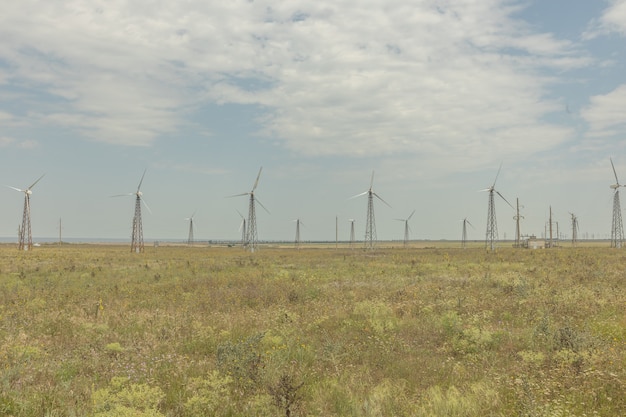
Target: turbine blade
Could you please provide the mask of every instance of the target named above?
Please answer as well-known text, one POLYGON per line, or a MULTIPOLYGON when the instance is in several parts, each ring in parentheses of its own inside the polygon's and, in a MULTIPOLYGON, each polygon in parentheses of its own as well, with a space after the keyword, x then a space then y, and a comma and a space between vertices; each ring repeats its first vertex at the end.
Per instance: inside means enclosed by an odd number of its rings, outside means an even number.
POLYGON ((258 173, 256 180, 252 189, 252 193, 257 188, 261 173, 262 169, 262 167, 261 167, 258 173))
POLYGON ((245 193, 244 193, 233 195, 227 196, 224 198, 230 198, 242 196, 249 195, 251 194, 248 192, 245 193))
POLYGON ((491 186, 490 188, 489 188, 478 190, 478 192, 487 192, 492 190, 491 186))
POLYGON ((616 172, 612 159, 611 157, 610 160, 613 170, 616 180, 616 183, 619 187, 619 182, 616 172))
POLYGON ((473 225, 468 221, 470 220, 466 220, 467 224, 468 224, 473 228, 475 229, 473 225))
POLYGON ((414 214, 416 210, 413 210, 413 212, 411 214, 407 219, 407 221, 411 219, 414 214))
POLYGON ((143 203, 150 213, 151 215, 152 213, 152 212, 150 208, 144 199, 140 197, 141 202, 143 203))
POLYGON ((147 168, 146 168, 143 173, 137 189, 137 192, 139 192, 146 172, 147 170, 147 168))
POLYGON ((492 188, 496 186, 495 185, 497 180, 502 167, 502 161, 501 163, 496 176, 494 180, 494 182, 492 186, 492 188))
POLYGON ((239 214, 243 221, 245 219, 243 215, 238 211, 240 210, 236 210, 238 214, 239 214))
POLYGON ((109 196, 111 197, 115 197, 130 196, 136 195, 136 193, 128 193, 124 194, 121 194, 109 196))
POLYGON ((9 186, 7 186, 7 187, 17 191, 20 192, 24 192, 28 190, 23 190, 15 187, 9 186))
POLYGON ((392 208, 390 205, 377 194, 375 193, 371 193, 375 196, 381 201, 389 207, 392 208))
POLYGON ((373 186, 374 176, 374 171, 373 169, 372 173, 370 185, 370 190, 371 190, 373 186))
POLYGON ((42 176, 38 178, 35 182, 28 187, 27 190, 29 190, 33 188, 46 174, 43 174, 42 176))
POLYGON ((496 192, 509 206, 515 210, 515 206, 514 208, 511 203, 506 200, 500 192, 496 191, 496 192))
POLYGON ((269 214, 271 214, 267 208, 257 199, 259 198, 255 198, 255 201, 269 214))
POLYGON ((368 191, 366 191, 362 193, 355 195, 349 198, 349 200, 352 199, 362 196, 369 193, 369 189, 368 191))

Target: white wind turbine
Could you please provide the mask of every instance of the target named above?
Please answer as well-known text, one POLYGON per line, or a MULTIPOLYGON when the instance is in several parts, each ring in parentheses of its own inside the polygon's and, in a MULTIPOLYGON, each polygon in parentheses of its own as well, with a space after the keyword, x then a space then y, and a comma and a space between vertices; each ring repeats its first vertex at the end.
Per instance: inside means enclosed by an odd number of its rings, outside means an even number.
POLYGON ((356 198, 367 194, 368 198, 367 216, 366 220, 365 243, 365 247, 370 250, 374 249, 375 244, 377 240, 375 221, 374 210, 374 196, 388 206, 392 207, 376 193, 373 190, 374 171, 373 170, 371 178, 370 186, 368 190, 350 198, 356 198))
POLYGON ((462 244, 462 248, 466 248, 467 236, 467 225, 471 226, 473 229, 473 226, 466 217, 462 220, 463 224, 462 231, 462 241, 461 239, 462 244))
POLYGON ((493 183, 491 186, 481 191, 489 191, 488 216, 486 234, 486 241, 485 245, 490 248, 491 251, 495 250, 496 243, 498 239, 498 235, 496 215, 495 208, 495 194, 502 198, 509 206, 514 209, 514 207, 503 196, 500 192, 495 189, 495 185, 501 169, 502 165, 501 164, 493 183))
POLYGON ((44 174, 39 178, 26 189, 20 189, 15 187, 9 186, 8 187, 19 192, 23 192, 25 196, 24 203, 22 224, 19 230, 19 239, 18 248, 21 250, 31 250, 33 245, 32 242, 31 219, 30 212, 30 197, 32 194, 32 188, 46 175, 44 174))
POLYGON ((408 246, 410 230, 409 223, 408 223, 414 214, 416 210, 413 210, 413 211, 408 218, 404 219, 400 219, 398 218, 394 220, 405 222, 404 223, 404 237, 403 244, 404 248, 407 248, 408 246))
POLYGON ((355 219, 348 219, 348 220, 350 223, 350 236, 349 245, 351 249, 354 247, 355 237, 355 228, 354 223, 355 225, 355 219))
POLYGON ((238 230, 242 232, 241 239, 242 248, 243 246, 245 249, 246 243, 247 234, 246 227, 246 220, 244 216, 237 210, 237 212, 243 221, 241 223, 238 230))
POLYGON ((299 249, 300 247, 300 228, 301 224, 303 227, 304 225, 299 218, 292 221, 296 223, 296 226, 295 243, 295 247, 299 249))
POLYGON ((250 195, 249 204, 249 209, 247 227, 247 232, 245 245, 251 252, 255 252, 257 248, 258 244, 258 238, 256 224, 255 203, 259 202, 259 205, 269 213, 269 212, 265 207, 259 200, 255 198, 255 191, 258 185, 260 177, 262 170, 262 166, 259 171, 255 182, 251 191, 231 196, 232 197, 250 195))
POLYGON ((622 220, 620 203, 619 192, 619 188, 625 186, 620 184, 618 179, 614 165, 611 158, 610 159, 614 174, 617 182, 609 187, 614 190, 613 207, 612 227, 611 232, 611 247, 616 248, 622 248, 624 241, 624 232, 622 220))
POLYGON ((131 196, 136 196, 134 214, 132 224, 131 247, 131 253, 140 253, 144 252, 144 246, 141 211, 141 203, 143 203, 150 213, 151 211, 149 207, 143 198, 143 194, 140 190, 143 181, 147 170, 144 170, 140 181, 137 188, 136 192, 116 195, 112 197, 131 196))
POLYGON ((185 218, 185 220, 189 221, 189 226, 188 239, 187 244, 191 246, 192 245, 194 244, 194 235, 193 220, 195 213, 195 211, 189 218, 185 218))

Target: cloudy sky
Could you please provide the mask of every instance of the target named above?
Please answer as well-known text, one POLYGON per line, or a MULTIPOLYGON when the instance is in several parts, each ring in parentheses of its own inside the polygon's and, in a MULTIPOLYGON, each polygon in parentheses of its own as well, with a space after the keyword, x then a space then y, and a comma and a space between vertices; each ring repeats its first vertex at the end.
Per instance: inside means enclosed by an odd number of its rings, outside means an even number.
MULTIPOLYGON (((349 198, 367 190, 374 170, 374 189, 391 207, 375 204, 378 239, 402 239, 404 225, 396 220, 416 211, 410 223, 414 238, 460 239, 462 218, 467 217, 476 228, 469 231, 471 239, 485 239, 488 194, 478 191, 491 185, 502 163, 496 187, 509 202, 522 204, 522 233, 542 235, 550 207, 563 235, 571 236, 569 211, 577 214, 581 235, 608 237, 611 229, 613 173, 609 157, 626 185, 626 0, 367 0, 268 1, 260 0, 154 2, 141 0, 24 1, 4 3, 0 23, 0 184, 24 189, 45 173, 31 196, 33 236, 57 237, 61 217, 64 237, 130 239, 134 199, 109 196, 136 191, 142 173, 147 169, 141 190, 151 211, 143 214, 145 240, 187 238, 187 218, 194 213, 196 239, 239 239, 240 213, 247 214, 247 197, 225 198, 251 189, 260 168, 264 168, 255 194, 270 213, 257 209, 259 239, 294 239, 295 218, 302 219, 302 239, 335 240, 335 218, 339 219, 339 239, 349 239, 349 218, 356 219, 357 236, 363 237, 367 198, 349 198)), ((3 186, 0 213, 0 236, 15 237, 22 213, 23 195, 3 186)), ((499 238, 514 237, 513 208, 497 200, 499 238)))

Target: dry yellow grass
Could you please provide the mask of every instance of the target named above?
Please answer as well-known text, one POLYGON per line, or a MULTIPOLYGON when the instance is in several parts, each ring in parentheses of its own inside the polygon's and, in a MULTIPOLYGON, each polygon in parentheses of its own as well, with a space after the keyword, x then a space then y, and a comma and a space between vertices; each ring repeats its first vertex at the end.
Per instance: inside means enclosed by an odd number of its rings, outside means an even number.
POLYGON ((130 254, 126 245, 48 245, 23 254, 11 246, 0 247, 0 416, 73 415, 121 416, 278 415, 360 416, 407 415, 508 416, 623 415, 626 408, 626 292, 624 288, 624 252, 603 247, 567 248, 534 251, 505 248, 489 254, 481 248, 381 248, 374 253, 331 246, 301 249, 264 247, 253 256, 235 247, 147 246, 145 254, 130 254))

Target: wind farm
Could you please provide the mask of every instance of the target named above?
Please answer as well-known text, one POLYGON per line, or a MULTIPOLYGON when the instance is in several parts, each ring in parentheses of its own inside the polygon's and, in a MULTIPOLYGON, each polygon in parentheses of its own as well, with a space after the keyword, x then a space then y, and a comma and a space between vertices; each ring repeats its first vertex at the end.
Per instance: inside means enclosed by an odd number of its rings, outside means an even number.
MULTIPOLYGON (((258 205, 269 214, 268 209, 259 201, 257 193, 263 171, 260 167, 250 191, 229 196, 232 197, 247 197, 248 212, 245 216, 231 204, 228 205, 237 212, 240 222, 231 224, 230 229, 238 232, 240 236, 198 236, 194 229, 195 216, 198 210, 184 220, 188 221, 187 238, 178 240, 190 246, 223 245, 237 245, 253 253, 263 246, 292 242, 298 248, 332 242, 338 247, 342 246, 354 248, 358 245, 367 250, 374 250, 378 247, 400 246, 405 248, 444 245, 448 242, 459 241, 461 247, 478 245, 479 239, 469 240, 468 226, 473 228, 477 222, 470 223, 464 216, 463 229, 460 238, 441 238, 430 236, 411 237, 412 227, 410 223, 417 210, 413 210, 407 217, 391 217, 393 222, 403 222, 403 234, 393 233, 393 228, 386 217, 384 229, 378 224, 375 214, 375 199, 392 211, 396 210, 374 190, 375 171, 371 173, 368 189, 345 200, 334 202, 343 206, 339 215, 333 218, 334 224, 332 229, 328 228, 325 236, 319 233, 321 229, 315 222, 320 220, 313 215, 309 222, 315 225, 307 234, 314 234, 303 242, 301 238, 301 221, 285 219, 289 214, 278 214, 286 221, 295 222, 295 235, 285 232, 282 238, 276 234, 275 226, 268 227, 269 238, 259 239, 257 221, 258 205), (357 207, 352 202, 364 196, 366 204, 365 216, 362 222, 357 221, 354 211, 357 207), (348 224, 348 232, 340 233, 344 223, 348 224), (381 229, 386 237, 379 240, 381 229), (361 223, 360 231, 357 227, 361 223)), ((529 247, 528 240, 534 239, 532 247, 537 247, 537 241, 545 239, 545 246, 570 240, 572 245, 599 244, 606 240, 610 247, 620 249, 623 245, 623 230, 619 191, 621 187, 613 159, 608 158, 615 181, 612 185, 613 214, 610 234, 589 237, 589 233, 581 232, 580 228, 564 227, 558 228, 558 221, 544 223, 552 227, 534 227, 524 224, 526 234, 522 234, 521 221, 533 216, 528 210, 522 215, 519 209, 524 208, 517 197, 517 207, 513 206, 498 188, 502 168, 501 164, 490 186, 482 191, 487 193, 488 205, 484 248, 494 252, 499 246, 524 248, 529 247), (512 215, 505 215, 499 227, 496 215, 496 204, 498 199, 512 210, 512 215), (499 228, 512 230, 509 240, 499 235, 499 228)), ((112 195, 116 197, 131 196, 135 198, 130 237, 130 252, 141 253, 145 250, 142 208, 151 211, 143 196, 142 186, 148 169, 144 169, 135 192, 112 195)), ((41 176, 27 188, 7 187, 25 194, 23 214, 18 231, 18 249, 32 250, 33 242, 31 227, 30 200, 32 189, 44 177, 41 176)), ((176 243, 177 239, 155 236, 149 240, 159 244, 176 243)), ((420 229, 431 225, 427 216, 421 216, 415 222, 420 229)), ((214 216, 210 216, 212 220, 209 229, 216 228, 225 223, 214 216)), ((271 178, 266 185, 270 195, 276 198, 271 178)), ((480 205, 478 198, 472 202, 476 212, 480 205)), ((572 209, 559 214, 570 217, 572 209)), ((436 201, 429 201, 430 207, 437 207, 436 201)), ((212 211, 210 205, 199 211, 212 211)), ((263 220, 269 222, 277 220, 272 217, 263 220)), ((168 194, 167 190, 162 190, 158 194, 168 194)), ((281 189, 283 193, 289 194, 290 190, 281 189)), ((420 185, 416 184, 414 189, 419 190, 420 185)), ((329 205, 333 205, 333 201, 325 201, 329 205)), ((306 193, 305 189, 297 191, 306 193)))

